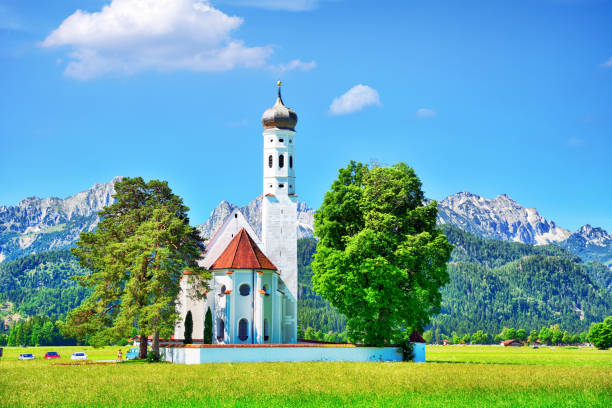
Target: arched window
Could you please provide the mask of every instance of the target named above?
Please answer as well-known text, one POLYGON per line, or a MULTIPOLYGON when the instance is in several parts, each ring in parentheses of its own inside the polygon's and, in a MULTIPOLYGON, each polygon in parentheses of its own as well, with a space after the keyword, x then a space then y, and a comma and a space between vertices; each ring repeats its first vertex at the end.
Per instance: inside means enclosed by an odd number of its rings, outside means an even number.
POLYGON ((264 291, 266 296, 270 295, 269 294, 269 288, 267 284, 264 284, 262 290, 263 288, 263 292, 264 291))
POLYGON ((291 156, 289 156, 289 167, 292 168, 293 166, 293 157, 291 156))
POLYGON ((282 155, 279 155, 279 167, 282 168, 284 167, 284 155, 280 154, 282 155))
POLYGON ((219 292, 219 296, 221 297, 225 295, 226 290, 226 286, 224 285, 222 285, 219 292))
POLYGON ((273 157, 274 156, 270 155, 269 154, 268 161, 269 168, 272 168, 273 164, 273 157))
POLYGON ((217 323, 217 340, 219 341, 223 341, 224 339, 224 334, 225 330, 224 325, 224 320, 220 319, 219 319, 217 323))
POLYGON ((264 337, 264 341, 270 340, 269 339, 269 332, 268 319, 264 319, 264 324, 263 322, 264 329, 263 327, 264 337))
POLYGON ((240 295, 244 296, 248 296, 250 293, 250 286, 247 284, 243 284, 239 287, 239 291, 240 295))
POLYGON ((247 320, 243 318, 239 321, 238 330, 238 338, 242 341, 244 341, 248 339, 248 324, 247 320))

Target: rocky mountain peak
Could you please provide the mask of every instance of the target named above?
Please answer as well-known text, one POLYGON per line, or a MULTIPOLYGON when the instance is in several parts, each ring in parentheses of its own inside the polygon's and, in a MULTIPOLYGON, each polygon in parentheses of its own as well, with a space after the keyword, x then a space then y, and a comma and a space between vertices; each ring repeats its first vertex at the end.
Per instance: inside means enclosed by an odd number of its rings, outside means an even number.
POLYGON ((596 227, 586 224, 577 230, 577 231, 571 236, 575 238, 579 236, 585 240, 585 244, 598 246, 603 247, 607 246, 612 245, 612 235, 602 228, 596 227))
MULTIPOLYGON (((218 228, 222 225, 225 220, 237 206, 224 200, 211 212, 210 217, 205 223, 197 227, 203 237, 208 238, 212 237, 218 228)), ((303 202, 298 202, 297 208, 298 228, 298 238, 313 237, 314 210, 303 202)), ((260 195, 247 205, 240 207, 240 210, 259 236, 261 234, 261 225, 262 221, 261 214, 261 210, 262 196, 260 195)))
POLYGON ((538 213, 536 209, 523 207, 506 194, 502 194, 493 199, 489 199, 469 192, 463 192, 449 196, 438 204, 438 222, 442 224, 451 224, 480 236, 488 238, 536 244, 543 244, 565 240, 570 235, 569 231, 559 227, 553 222, 547 220, 538 213))
POLYGON ((113 202, 114 186, 122 178, 116 177, 107 183, 96 183, 90 188, 74 195, 63 199, 56 197, 39 198, 34 196, 25 198, 15 206, 0 206, 0 258, 11 259, 25 253, 39 252, 71 245, 78 237, 81 231, 90 231, 94 229, 99 220, 97 216, 98 211, 113 202))

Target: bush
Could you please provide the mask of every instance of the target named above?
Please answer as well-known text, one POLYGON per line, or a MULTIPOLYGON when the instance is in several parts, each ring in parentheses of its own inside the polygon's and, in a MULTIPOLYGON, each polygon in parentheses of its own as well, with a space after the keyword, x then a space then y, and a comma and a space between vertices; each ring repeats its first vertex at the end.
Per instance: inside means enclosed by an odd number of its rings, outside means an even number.
POLYGON ((414 359, 414 343, 410 342, 410 340, 408 339, 404 339, 400 345, 402 356, 402 360, 405 361, 413 361, 414 359))
POLYGON ((161 355, 158 353, 154 353, 156 352, 149 351, 147 354, 147 362, 151 363, 156 362, 160 362, 161 360, 161 355))

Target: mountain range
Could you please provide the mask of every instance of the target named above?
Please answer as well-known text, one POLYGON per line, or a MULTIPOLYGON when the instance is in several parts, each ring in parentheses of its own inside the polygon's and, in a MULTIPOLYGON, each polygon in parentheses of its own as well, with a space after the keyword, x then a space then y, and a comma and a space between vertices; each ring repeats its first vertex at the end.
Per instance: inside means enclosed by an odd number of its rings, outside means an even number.
POLYGON ((94 230, 99 221, 97 214, 102 208, 113 202, 114 186, 121 177, 117 177, 109 182, 101 184, 97 183, 87 190, 80 192, 73 196, 63 199, 54 197, 44 198, 32 197, 24 198, 18 205, 9 207, 0 206, 0 262, 31 254, 69 247, 78 239, 81 232, 94 230))
MULTIPOLYGON (((603 229, 586 225, 572 233, 539 215, 538 210, 525 208, 504 194, 490 200, 466 191, 448 197, 438 203, 438 223, 455 247, 448 269, 451 280, 442 290, 442 310, 435 320, 445 331, 470 332, 480 328, 495 332, 505 325, 534 327, 557 323, 570 330, 584 330, 592 321, 601 320, 612 307, 612 236, 603 229)), ((71 276, 86 273, 67 249, 78 239, 80 232, 93 230, 99 221, 98 211, 113 202, 114 185, 121 178, 115 178, 108 183, 100 184, 66 199, 29 197, 12 207, 0 206, 0 322, 6 326, 21 318, 35 314, 59 316, 78 304, 88 292, 71 280, 71 276)), ((314 210, 302 202, 298 202, 299 238, 299 299, 298 318, 300 326, 324 330, 342 331, 345 318, 312 290, 310 261, 317 244, 313 237, 314 210)), ((223 200, 212 212, 208 220, 197 227, 203 237, 210 237, 237 205, 223 200)), ((257 232, 261 233, 261 196, 240 208, 257 232)))
MULTIPOLYGON (((452 225, 483 238, 537 245, 554 243, 587 260, 598 260, 612 268, 612 235, 603 229, 585 225, 573 233, 542 217, 536 209, 523 207, 505 194, 489 199, 467 192, 461 192, 445 198, 438 203, 438 223, 452 225)), ((99 210, 113 201, 114 185, 121 177, 116 177, 108 183, 96 184, 87 190, 65 199, 28 197, 13 207, 0 206, 0 262, 31 254, 70 247, 77 240, 81 231, 92 231, 99 221, 97 214, 99 210)), ((224 200, 212 212, 208 220, 197 227, 203 237, 209 238, 237 205, 224 200)), ((313 237, 314 210, 303 202, 298 202, 298 238, 313 237)), ((254 227, 257 233, 261 233, 261 195, 240 209, 254 227)))

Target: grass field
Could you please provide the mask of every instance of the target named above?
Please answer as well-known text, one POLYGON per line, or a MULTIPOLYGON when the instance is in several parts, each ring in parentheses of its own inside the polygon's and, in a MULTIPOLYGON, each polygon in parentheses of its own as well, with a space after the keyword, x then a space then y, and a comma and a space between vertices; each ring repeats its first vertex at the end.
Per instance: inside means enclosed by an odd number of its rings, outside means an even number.
POLYGON ((60 366, 41 358, 46 351, 53 349, 62 353, 62 362, 68 362, 72 351, 86 351, 92 359, 111 360, 116 357, 117 347, 96 350, 84 347, 64 347, 27 349, 5 348, 5 355, 0 364, 0 406, 35 406, 200 407, 204 406, 311 407, 355 406, 362 407, 605 407, 612 407, 612 351, 600 351, 592 349, 552 349, 504 348, 497 346, 427 346, 427 364, 405 363, 265 363, 211 364, 192 366, 166 364, 127 364, 60 366), (31 352, 38 356, 36 361, 17 361, 18 353, 31 352))

